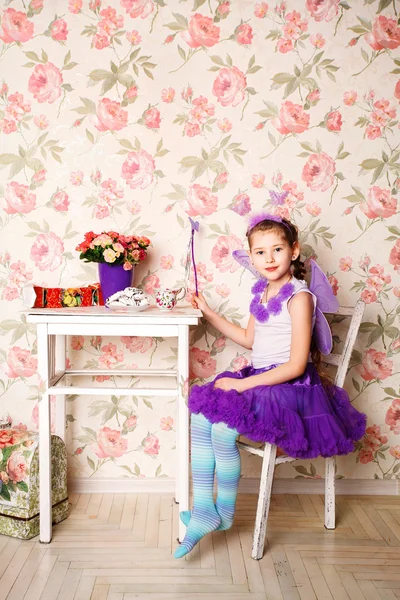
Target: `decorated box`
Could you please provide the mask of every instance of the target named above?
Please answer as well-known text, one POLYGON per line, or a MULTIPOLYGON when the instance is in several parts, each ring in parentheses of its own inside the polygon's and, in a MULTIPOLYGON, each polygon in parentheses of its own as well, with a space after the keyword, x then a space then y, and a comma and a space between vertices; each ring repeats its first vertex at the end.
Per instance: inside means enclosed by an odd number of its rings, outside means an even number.
MULTIPOLYGON (((29 539, 39 534, 39 436, 38 432, 9 428, 0 430, 0 534, 26 539, 29 539)), ((52 509, 53 525, 65 519, 68 515, 67 470, 67 456, 64 442, 57 436, 52 436, 51 441, 52 476, 52 509)))

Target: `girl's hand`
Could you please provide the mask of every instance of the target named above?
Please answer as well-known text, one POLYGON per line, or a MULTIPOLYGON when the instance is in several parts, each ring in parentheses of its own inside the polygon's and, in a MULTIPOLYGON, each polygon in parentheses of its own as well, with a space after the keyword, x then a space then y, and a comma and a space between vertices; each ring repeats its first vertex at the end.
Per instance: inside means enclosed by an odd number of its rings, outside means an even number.
POLYGON ((191 300, 191 305, 195 308, 200 309, 205 317, 213 312, 208 305, 204 297, 200 292, 198 296, 197 297, 194 293, 191 300))
POLYGON ((214 384, 214 388, 221 389, 225 391, 235 390, 240 393, 244 391, 243 386, 243 381, 239 379, 236 379, 228 377, 224 377, 217 380, 214 384))

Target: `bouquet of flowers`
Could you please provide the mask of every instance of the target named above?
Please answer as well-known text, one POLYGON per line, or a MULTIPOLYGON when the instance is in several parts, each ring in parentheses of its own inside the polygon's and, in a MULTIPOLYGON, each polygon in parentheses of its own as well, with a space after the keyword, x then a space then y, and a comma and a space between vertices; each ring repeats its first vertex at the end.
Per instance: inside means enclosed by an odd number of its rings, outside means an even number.
POLYGON ((151 242, 146 236, 125 236, 113 231, 105 232, 98 234, 91 231, 84 234, 84 241, 77 246, 76 250, 80 252, 80 258, 86 262, 106 263, 112 265, 123 265, 124 270, 131 270, 133 266, 139 263, 145 259, 147 254, 146 251, 151 242))

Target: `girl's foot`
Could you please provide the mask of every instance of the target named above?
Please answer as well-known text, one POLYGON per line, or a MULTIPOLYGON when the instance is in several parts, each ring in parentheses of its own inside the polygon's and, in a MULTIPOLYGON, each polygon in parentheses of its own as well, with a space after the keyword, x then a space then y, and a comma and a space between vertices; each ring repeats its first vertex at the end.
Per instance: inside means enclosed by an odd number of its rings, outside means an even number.
MULTIPOLYGON (((194 509, 191 516, 184 540, 176 550, 174 554, 174 558, 180 558, 188 554, 199 541, 208 533, 217 530, 221 523, 221 519, 214 507, 214 510, 210 509, 194 509)), ((181 511, 187 513, 192 511, 181 511)))
MULTIPOLYGON (((181 511, 180 514, 180 518, 183 523, 187 528, 188 526, 192 515, 192 511, 188 510, 186 511, 181 511)), ((230 529, 232 525, 232 521, 227 519, 225 519, 220 515, 221 519, 221 523, 217 529, 215 530, 217 531, 226 530, 230 529)))

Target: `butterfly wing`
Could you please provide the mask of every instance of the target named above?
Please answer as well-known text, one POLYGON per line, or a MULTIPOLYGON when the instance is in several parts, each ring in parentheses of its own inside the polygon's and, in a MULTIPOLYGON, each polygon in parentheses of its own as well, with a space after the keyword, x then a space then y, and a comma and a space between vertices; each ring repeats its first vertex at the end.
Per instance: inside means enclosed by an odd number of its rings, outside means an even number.
POLYGON ((328 312, 330 313, 337 312, 339 305, 338 301, 333 291, 328 279, 324 273, 314 260, 310 260, 311 268, 311 279, 309 289, 317 297, 317 307, 323 312, 328 312))
POLYGON ((236 250, 232 252, 232 255, 239 264, 243 267, 250 271, 255 277, 259 279, 263 279, 261 275, 260 274, 251 264, 251 262, 249 256, 245 250, 241 249, 240 250, 236 250))
POLYGON ((329 324, 321 310, 317 306, 316 311, 316 318, 313 333, 314 338, 318 348, 323 355, 328 355, 332 350, 333 343, 332 338, 331 330, 329 324))

